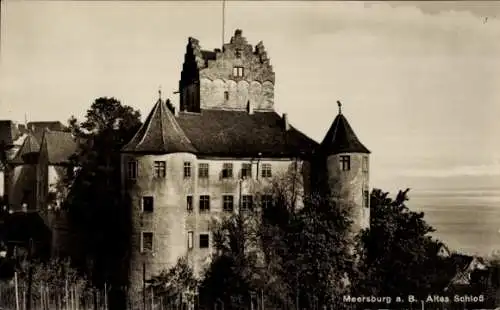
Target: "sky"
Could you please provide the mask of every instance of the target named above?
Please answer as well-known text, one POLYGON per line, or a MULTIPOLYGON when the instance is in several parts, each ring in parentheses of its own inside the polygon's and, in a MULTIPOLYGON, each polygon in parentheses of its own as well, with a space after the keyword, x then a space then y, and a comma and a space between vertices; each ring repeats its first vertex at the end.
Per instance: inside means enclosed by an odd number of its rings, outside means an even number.
MULTIPOLYGON (((276 74, 275 107, 279 113, 287 113, 292 125, 320 142, 337 113, 336 100, 343 101, 343 112, 360 139, 371 151, 371 184, 388 191, 409 187, 419 189, 440 187, 481 188, 500 188, 500 71, 500 2, 408 2, 248 1, 226 1, 225 42, 239 27, 251 45, 263 42, 276 74)), ((26 113, 28 121, 57 120, 64 122, 72 115, 81 118, 94 99, 103 96, 114 97, 147 115, 157 98, 159 88, 177 104, 179 98, 173 94, 177 87, 188 37, 198 38, 203 49, 221 48, 222 42, 222 2, 126 1, 30 1, 2 0, 0 72, 0 118, 24 122, 26 113)))

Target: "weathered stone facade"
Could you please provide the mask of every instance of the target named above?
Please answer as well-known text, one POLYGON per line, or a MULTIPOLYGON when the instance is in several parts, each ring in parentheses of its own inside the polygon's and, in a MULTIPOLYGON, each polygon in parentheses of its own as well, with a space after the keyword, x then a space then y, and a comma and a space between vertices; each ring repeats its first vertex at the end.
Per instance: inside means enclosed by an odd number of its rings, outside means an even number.
POLYGON ((327 161, 327 169, 328 183, 334 197, 338 198, 340 205, 344 205, 350 209, 353 222, 351 229, 354 234, 358 233, 361 230, 369 227, 370 213, 368 194, 370 189, 369 186, 369 178, 368 165, 369 155, 361 153, 341 153, 328 156, 327 161), (349 170, 343 170, 344 166, 342 158, 348 158, 349 162, 349 170))
MULTIPOLYGON (((140 155, 122 154, 123 183, 131 200, 132 231, 130 253, 130 284, 136 291, 142 287, 144 273, 147 280, 173 265, 179 257, 186 256, 196 274, 201 275, 210 260, 212 252, 212 223, 234 212, 239 212, 240 199, 247 194, 256 198, 253 202, 257 206, 259 194, 269 185, 270 178, 262 178, 262 165, 271 165, 273 176, 283 175, 288 169, 295 167, 295 160, 266 158, 259 159, 245 158, 199 158, 187 152, 163 155, 140 155), (153 232, 153 252, 142 251, 141 237, 143 232, 153 232), (154 177, 154 161, 164 161, 166 168, 165 177, 154 177), (233 212, 223 210, 223 196, 233 196, 233 212), (209 211, 201 211, 199 197, 204 195, 210 196, 209 211), (233 176, 229 178, 221 178, 221 172, 225 164, 231 164, 233 168, 233 176), (135 179, 129 179, 127 170, 130 162, 137 162, 137 173, 135 179), (153 197, 153 212, 143 210, 143 197, 153 197), (250 164, 252 177, 241 179, 242 166, 250 164), (200 248, 200 234, 209 234, 209 244, 207 248, 200 248), (208 165, 208 177, 199 177, 199 165, 208 165), (185 162, 191 166, 189 178, 184 175, 185 162), (192 205, 188 206, 188 197, 192 198, 192 205)), ((297 168, 307 176, 307 168, 302 169, 302 162, 298 161, 297 168)))
MULTIPOLYGON (((209 262, 213 251, 212 236, 213 224, 228 214, 241 211, 250 198, 255 206, 263 199, 271 179, 291 171, 299 175, 294 191, 301 193, 318 192, 318 187, 326 191, 319 194, 333 193, 338 200, 350 202, 353 233, 369 226, 369 200, 367 195, 369 188, 368 151, 357 138, 340 111, 321 145, 316 143, 290 125, 286 116, 280 117, 274 110, 274 91, 275 75, 262 43, 253 48, 237 29, 229 44, 223 44, 222 50, 203 51, 197 39, 189 38, 179 85, 180 101, 180 112, 175 112, 171 105, 160 98, 135 136, 122 150, 122 170, 124 195, 131 198, 132 234, 129 283, 133 291, 140 291, 145 280, 172 266, 179 257, 186 257, 197 275, 201 275, 209 262), (152 233, 153 245, 151 251, 143 251, 144 233, 152 233), (157 167, 164 164, 165 175, 159 178, 157 167), (154 202, 148 210, 144 209, 144 198, 154 202)), ((302 204, 299 193, 298 206, 302 204)))
POLYGON ((222 50, 218 49, 214 51, 202 51, 198 40, 193 38, 189 39, 179 86, 180 96, 180 107, 182 111, 197 112, 201 109, 217 108, 222 109, 245 109, 250 105, 255 111, 264 110, 272 110, 274 102, 274 89, 275 75, 262 42, 260 42, 253 48, 242 35, 241 30, 237 30, 229 43, 224 45, 222 50))

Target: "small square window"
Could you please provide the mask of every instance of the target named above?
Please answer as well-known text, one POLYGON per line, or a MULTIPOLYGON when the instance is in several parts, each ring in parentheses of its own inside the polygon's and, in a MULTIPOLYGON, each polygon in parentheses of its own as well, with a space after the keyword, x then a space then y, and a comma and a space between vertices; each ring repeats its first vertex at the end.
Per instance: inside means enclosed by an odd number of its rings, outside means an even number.
POLYGON ((153 233, 151 232, 144 232, 142 233, 141 248, 141 252, 152 252, 153 250, 153 233))
POLYGON ((244 178, 251 178, 252 176, 252 165, 248 163, 244 163, 242 164, 241 173, 241 177, 244 178))
POLYGON ((224 195, 223 198, 223 211, 228 212, 233 212, 234 208, 234 197, 231 195, 224 195))
POLYGON ((198 170, 198 174, 199 178, 208 178, 209 176, 209 167, 208 163, 200 163, 199 166, 198 170))
POLYGON ((155 161, 154 164, 154 173, 155 177, 161 178, 165 178, 166 176, 166 162, 164 161, 155 161))
POLYGON ((350 169, 350 156, 340 156, 340 160, 341 166, 342 171, 349 171, 350 169))
POLYGON ((201 195, 200 198, 200 202, 199 206, 200 212, 206 212, 210 211, 210 196, 208 195, 201 195))
POLYGON ((191 213, 191 211, 192 213, 194 209, 193 206, 193 197, 191 195, 187 195, 189 196, 186 196, 186 207, 187 211, 191 213))
POLYGON ((189 162, 184 162, 184 178, 190 178, 191 176, 191 163, 189 162))
POLYGON ((152 196, 144 196, 143 199, 143 212, 149 212, 149 213, 153 212, 154 208, 154 200, 152 196))
POLYGON ((200 234, 199 239, 199 247, 202 248, 209 248, 209 234, 200 234))
POLYGON ((225 163, 223 164, 222 177, 225 178, 232 178, 233 176, 233 164, 231 163, 225 163))
POLYGON ((246 210, 250 210, 250 212, 253 208, 253 196, 249 195, 243 195, 242 198, 241 206, 241 210, 245 211, 246 210))
POLYGON ((129 161, 127 164, 127 173, 128 179, 136 179, 137 177, 137 161, 129 161))
POLYGON ((272 176, 272 169, 271 164, 262 164, 262 171, 261 173, 263 178, 271 178, 272 176))
POLYGON ((193 235, 193 231, 189 231, 188 234, 188 249, 192 249, 193 247, 194 239, 193 235))

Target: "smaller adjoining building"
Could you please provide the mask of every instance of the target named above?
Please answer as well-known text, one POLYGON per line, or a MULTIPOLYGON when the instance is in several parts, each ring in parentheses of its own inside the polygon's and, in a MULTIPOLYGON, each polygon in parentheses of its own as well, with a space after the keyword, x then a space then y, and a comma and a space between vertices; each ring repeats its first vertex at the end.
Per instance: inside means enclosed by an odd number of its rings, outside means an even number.
POLYGON ((68 225, 66 212, 60 209, 60 204, 65 195, 64 187, 58 186, 60 181, 73 172, 73 167, 69 159, 77 150, 77 144, 70 132, 65 131, 64 126, 59 122, 30 122, 24 129, 22 144, 4 160, 5 171, 4 178, 4 200, 10 213, 9 220, 10 229, 6 234, 11 246, 26 247, 30 238, 34 239, 35 243, 47 247, 47 255, 64 255, 68 247, 70 229, 68 225))

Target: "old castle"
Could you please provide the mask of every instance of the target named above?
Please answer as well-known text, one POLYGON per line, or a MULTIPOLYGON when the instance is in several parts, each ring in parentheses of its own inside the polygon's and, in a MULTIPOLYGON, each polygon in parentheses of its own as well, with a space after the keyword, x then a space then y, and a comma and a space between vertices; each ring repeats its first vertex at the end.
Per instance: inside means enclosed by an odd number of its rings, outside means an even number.
POLYGON ((327 180, 329 187, 343 199, 349 199, 355 206, 352 212, 355 230, 369 226, 369 151, 358 139, 340 110, 322 143, 318 144, 289 124, 286 114, 279 116, 274 110, 274 95, 275 75, 262 42, 253 47, 242 35, 242 30, 236 30, 230 42, 213 51, 202 50, 198 40, 189 37, 179 84, 180 109, 176 110, 170 103, 159 98, 143 125, 132 139, 122 150, 122 164, 124 193, 133 201, 131 214, 133 225, 130 267, 130 283, 132 287, 141 287, 145 271, 147 278, 158 273, 167 266, 175 263, 178 257, 186 256, 197 274, 202 271, 211 254, 211 219, 235 212, 245 212, 270 201, 263 190, 273 176, 295 169, 302 177, 304 191, 315 184, 314 180, 321 177, 327 180))
MULTIPOLYGON (((369 151, 358 139, 340 109, 322 143, 318 144, 293 127, 284 113, 281 117, 274 111, 274 95, 275 75, 262 42, 253 47, 242 35, 241 30, 236 30, 230 42, 213 51, 202 50, 197 39, 189 38, 179 83, 180 102, 178 110, 160 97, 134 137, 122 150, 122 171, 123 193, 131 199, 132 235, 130 265, 130 286, 140 290, 144 277, 149 278, 176 262, 179 257, 186 256, 196 273, 200 273, 210 258, 212 246, 211 224, 213 219, 235 212, 246 212, 271 200, 263 191, 274 176, 293 170, 302 176, 303 191, 310 191, 318 179, 326 180, 328 187, 342 199, 348 199, 355 205, 352 212, 353 230, 369 226, 369 151)), ((8 151, 2 171, 5 180, 3 189, 11 210, 41 214, 40 226, 46 226, 51 234, 53 255, 64 251, 64 215, 56 212, 60 200, 54 187, 59 179, 70 172, 69 158, 78 148, 70 133, 49 124, 30 124, 19 133, 11 122, 1 122, 1 141, 8 151)))

